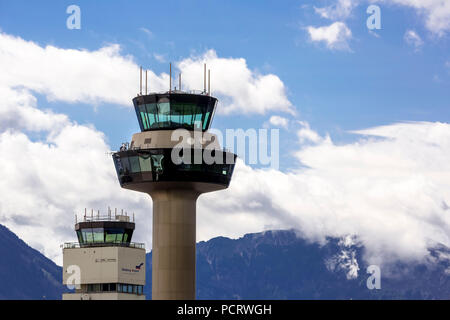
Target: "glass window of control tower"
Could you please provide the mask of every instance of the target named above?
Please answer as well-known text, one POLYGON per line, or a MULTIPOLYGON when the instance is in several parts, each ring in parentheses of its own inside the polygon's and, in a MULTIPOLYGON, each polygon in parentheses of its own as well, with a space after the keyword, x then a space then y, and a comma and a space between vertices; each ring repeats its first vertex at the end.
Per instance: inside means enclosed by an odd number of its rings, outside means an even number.
POLYGON ((171 127, 184 128, 192 130, 196 127, 205 131, 210 120, 212 110, 208 110, 208 105, 198 105, 194 103, 168 102, 160 102, 156 103, 141 104, 136 108, 139 115, 139 120, 142 130, 162 129, 171 127))

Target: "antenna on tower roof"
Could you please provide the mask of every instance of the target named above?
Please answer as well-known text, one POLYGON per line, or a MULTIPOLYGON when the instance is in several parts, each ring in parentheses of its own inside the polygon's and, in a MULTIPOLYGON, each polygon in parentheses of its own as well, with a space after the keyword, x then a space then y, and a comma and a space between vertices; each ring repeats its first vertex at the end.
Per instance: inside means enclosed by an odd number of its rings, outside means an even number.
POLYGON ((204 93, 206 93, 206 63, 204 63, 204 93))
POLYGON ((172 73, 171 63, 169 64, 170 74, 170 78, 169 82, 170 80, 169 85, 169 94, 171 91, 172 86, 171 88, 172 73))
POLYGON ((140 95, 142 95, 142 66, 140 66, 140 95))
POLYGON ((179 74, 179 89, 181 92, 181 71, 179 74))

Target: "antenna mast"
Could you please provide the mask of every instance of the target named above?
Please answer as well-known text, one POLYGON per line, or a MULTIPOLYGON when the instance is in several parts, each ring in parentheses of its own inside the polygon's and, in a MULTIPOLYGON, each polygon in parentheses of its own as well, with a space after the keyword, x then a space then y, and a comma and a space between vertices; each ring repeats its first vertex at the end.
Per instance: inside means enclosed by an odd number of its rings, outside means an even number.
POLYGON ((169 94, 171 91, 171 86, 172 74, 171 63, 169 64, 170 74, 170 78, 169 82, 170 80, 169 85, 169 94))
POLYGON ((204 63, 204 93, 206 93, 206 63, 204 63))
POLYGON ((140 68, 140 95, 142 95, 142 65, 140 68))

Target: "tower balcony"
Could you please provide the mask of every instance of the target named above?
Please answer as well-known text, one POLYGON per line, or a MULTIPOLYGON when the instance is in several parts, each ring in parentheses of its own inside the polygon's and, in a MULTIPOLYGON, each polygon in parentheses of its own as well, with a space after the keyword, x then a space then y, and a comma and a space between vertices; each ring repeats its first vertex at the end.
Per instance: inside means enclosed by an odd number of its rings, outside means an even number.
MULTIPOLYGON (((143 189, 148 189, 149 184, 154 184, 156 188, 170 188, 171 184, 176 184, 180 188, 193 188, 207 184, 213 189, 207 191, 224 189, 229 186, 235 165, 236 155, 230 152, 222 150, 213 150, 213 157, 220 160, 209 164, 203 160, 203 153, 206 149, 191 149, 191 159, 190 163, 184 163, 176 164, 171 160, 173 148, 153 148, 151 149, 130 149, 114 153, 113 156, 115 166, 119 181, 122 187, 139 191, 141 184, 143 189), (195 159, 196 153, 200 155, 201 159, 200 163, 195 159)), ((207 188, 199 191, 205 192, 207 188)))

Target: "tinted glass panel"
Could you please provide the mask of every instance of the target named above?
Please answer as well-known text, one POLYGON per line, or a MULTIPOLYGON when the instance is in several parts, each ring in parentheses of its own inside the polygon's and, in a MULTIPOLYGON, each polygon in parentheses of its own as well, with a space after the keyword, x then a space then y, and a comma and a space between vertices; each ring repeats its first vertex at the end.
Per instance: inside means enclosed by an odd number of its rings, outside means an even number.
POLYGON ((163 103, 158 103, 158 113, 159 127, 161 128, 170 127, 170 103, 168 102, 161 102, 163 103))
POLYGON ((144 128, 145 129, 149 129, 148 117, 147 112, 145 106, 146 105, 143 105, 139 106, 139 109, 141 117, 142 124, 144 128))
POLYGON ((108 242, 121 242, 122 236, 124 232, 124 229, 105 229, 105 241, 108 242), (120 237, 120 241, 119 239, 120 237))
POLYGON ((196 114, 195 113, 194 120, 194 124, 193 124, 195 128, 200 129, 202 128, 202 114, 200 113, 196 114))
POLYGON ((83 238, 84 242, 93 242, 93 236, 92 229, 84 229, 82 230, 83 238))
POLYGON ((190 95, 170 96, 172 95, 158 95, 155 97, 144 97, 134 101, 136 113, 138 117, 140 127, 142 131, 172 128, 185 128, 193 131, 196 120, 202 123, 197 128, 204 130, 208 129, 208 123, 214 110, 217 100, 204 96, 195 97, 190 95))
POLYGON ((129 173, 131 170, 130 164, 128 158, 129 157, 123 157, 122 160, 122 166, 125 173, 129 173))
POLYGON ((170 118, 172 123, 176 125, 181 125, 183 122, 183 105, 181 104, 176 104, 172 103, 171 108, 171 116, 170 118))
POLYGON ((139 162, 141 171, 144 172, 151 171, 151 161, 150 156, 139 156, 139 162))
POLYGON ((209 119, 210 113, 211 112, 207 112, 205 116, 205 118, 203 122, 203 130, 205 130, 209 119))
POLYGON ((140 169, 139 160, 137 156, 132 156, 134 157, 129 157, 130 164, 131 168, 131 172, 134 173, 140 172, 140 169))
POLYGON ((133 293, 133 285, 128 285, 128 293, 133 293))
POLYGON ((158 127, 157 121, 158 123, 157 116, 157 108, 155 103, 151 103, 153 104, 146 104, 146 109, 149 127, 150 129, 158 127))
POLYGON ((81 231, 77 231, 76 234, 77 232, 77 236, 79 243, 83 243, 83 240, 81 231))
POLYGON ((96 229, 92 229, 93 233, 93 241, 96 242, 104 242, 104 237, 103 228, 94 228, 96 229))

